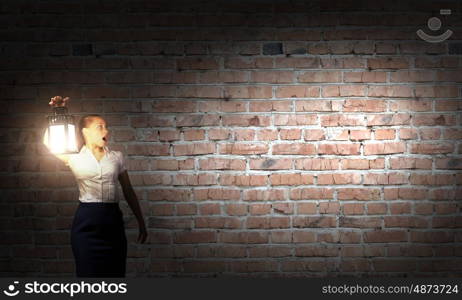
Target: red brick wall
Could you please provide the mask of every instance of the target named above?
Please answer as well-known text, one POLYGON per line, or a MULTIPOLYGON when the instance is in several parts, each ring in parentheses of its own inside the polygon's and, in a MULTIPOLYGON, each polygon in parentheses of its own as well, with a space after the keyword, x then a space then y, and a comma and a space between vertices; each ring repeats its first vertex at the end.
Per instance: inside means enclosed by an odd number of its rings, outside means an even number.
POLYGON ((50 96, 71 96, 70 111, 75 114, 102 113, 112 129, 111 146, 124 152, 129 168, 129 174, 141 204, 149 231, 149 240, 145 245, 136 244, 137 224, 125 200, 121 202, 129 241, 127 276, 213 276, 218 275, 267 277, 302 276, 462 276, 461 157, 462 18, 459 1, 296 1, 189 1, 1 1, 0 111, 0 224, 0 274, 6 276, 74 276, 74 263, 70 245, 70 228, 79 195, 71 172, 45 151, 40 143, 50 96), (434 44, 421 41, 415 31, 420 28, 431 34, 426 20, 439 14, 439 8, 452 9, 453 15, 442 17, 443 27, 455 31, 450 40, 434 44))

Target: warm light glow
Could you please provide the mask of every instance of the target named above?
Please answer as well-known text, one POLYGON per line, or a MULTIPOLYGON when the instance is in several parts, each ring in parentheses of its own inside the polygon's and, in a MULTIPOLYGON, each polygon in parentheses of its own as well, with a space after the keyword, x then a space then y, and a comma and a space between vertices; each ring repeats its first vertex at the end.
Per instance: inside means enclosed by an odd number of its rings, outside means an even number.
POLYGON ((56 154, 70 152, 76 152, 77 150, 75 131, 75 126, 71 124, 68 124, 68 133, 66 141, 65 125, 60 124, 58 125, 50 125, 46 131, 44 138, 44 143, 49 149, 52 153, 56 154), (51 134, 49 139, 48 134, 48 129, 49 129, 51 134))

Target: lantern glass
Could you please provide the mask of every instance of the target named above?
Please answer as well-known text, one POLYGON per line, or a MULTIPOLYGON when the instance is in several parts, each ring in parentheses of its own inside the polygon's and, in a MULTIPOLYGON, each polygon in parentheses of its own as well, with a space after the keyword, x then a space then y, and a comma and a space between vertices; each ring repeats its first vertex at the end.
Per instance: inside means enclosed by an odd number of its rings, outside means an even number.
POLYGON ((48 126, 47 130, 45 134, 44 141, 47 145, 50 151, 55 154, 63 154, 78 153, 76 139, 75 126, 73 121, 73 117, 67 114, 67 110, 61 108, 59 109, 54 109, 54 115, 48 117, 48 126))

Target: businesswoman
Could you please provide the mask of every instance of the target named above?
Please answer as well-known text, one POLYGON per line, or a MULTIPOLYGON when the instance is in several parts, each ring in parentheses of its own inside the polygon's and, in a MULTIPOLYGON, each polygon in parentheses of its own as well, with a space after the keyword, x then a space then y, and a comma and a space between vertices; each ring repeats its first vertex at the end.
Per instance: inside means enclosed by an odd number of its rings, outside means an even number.
MULTIPOLYGON (((109 134, 106 122, 101 116, 93 114, 84 116, 80 119, 78 127, 78 134, 81 146, 79 154, 71 154, 55 155, 71 169, 77 181, 79 190, 79 204, 74 217, 71 230, 71 244, 76 266, 76 277, 125 277, 126 267, 127 243, 122 212, 119 207, 119 195, 117 195, 117 180, 120 182, 124 195, 130 207, 138 220, 139 228, 138 243, 144 243, 147 237, 147 231, 139 204, 130 182, 125 165, 123 154, 119 151, 110 150, 107 145, 109 134)), ((49 104, 53 106, 64 106, 68 99, 57 96, 52 98, 49 104)))

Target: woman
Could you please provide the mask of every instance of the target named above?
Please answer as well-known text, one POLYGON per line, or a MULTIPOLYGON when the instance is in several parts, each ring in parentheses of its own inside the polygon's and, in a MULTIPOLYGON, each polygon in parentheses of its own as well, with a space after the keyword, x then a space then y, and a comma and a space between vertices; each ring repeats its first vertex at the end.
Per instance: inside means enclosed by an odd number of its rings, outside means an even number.
MULTIPOLYGON (((137 218, 139 226, 138 242, 144 243, 147 237, 147 231, 138 201, 130 182, 124 162, 123 154, 119 151, 112 151, 107 146, 109 134, 105 120, 100 115, 86 115, 81 118, 78 127, 78 135, 82 146, 79 154, 55 155, 71 169, 77 181, 79 189, 79 205, 74 218, 71 231, 71 243, 76 265, 76 277, 125 277, 127 249, 127 244, 122 213, 118 205, 119 198, 117 194, 116 181, 120 182, 126 200, 137 218)), ((49 104, 53 106, 64 106, 68 99, 57 96, 52 98, 49 104)))

